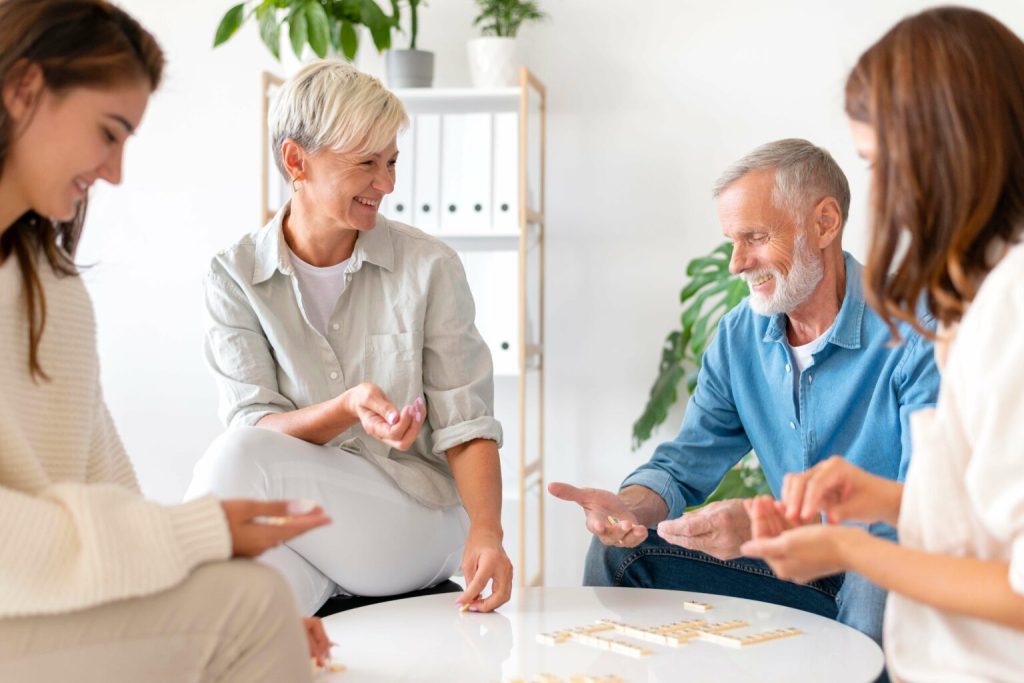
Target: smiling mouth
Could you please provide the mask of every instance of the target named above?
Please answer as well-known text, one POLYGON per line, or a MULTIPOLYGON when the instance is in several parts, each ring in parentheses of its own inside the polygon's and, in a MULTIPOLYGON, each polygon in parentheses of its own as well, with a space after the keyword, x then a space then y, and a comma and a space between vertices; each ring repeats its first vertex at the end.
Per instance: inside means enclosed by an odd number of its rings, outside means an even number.
POLYGON ((374 200, 357 197, 356 196, 355 201, 360 204, 368 207, 377 208, 379 204, 379 200, 374 200))
POLYGON ((89 190, 89 184, 81 180, 76 178, 73 182, 77 189, 84 194, 89 190))
POLYGON ((775 278, 773 273, 766 273, 751 279, 748 279, 748 283, 751 288, 757 287, 766 283, 775 278))

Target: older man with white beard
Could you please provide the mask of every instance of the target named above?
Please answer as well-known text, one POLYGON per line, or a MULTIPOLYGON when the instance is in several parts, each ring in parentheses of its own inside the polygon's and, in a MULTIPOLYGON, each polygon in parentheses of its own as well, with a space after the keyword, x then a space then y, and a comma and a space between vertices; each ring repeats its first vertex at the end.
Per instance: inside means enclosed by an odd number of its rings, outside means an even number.
MULTIPOLYGON (((743 455, 755 450, 776 498, 781 498, 783 475, 810 467, 836 453, 877 475, 902 480, 910 460, 909 414, 936 401, 939 380, 931 345, 905 325, 900 331, 905 342, 891 347, 889 329, 864 301, 860 264, 840 246, 850 200, 848 180, 828 152, 804 140, 788 139, 765 144, 734 164, 719 179, 714 190, 721 227, 734 246, 730 270, 748 283, 751 295, 723 319, 707 352, 678 436, 656 448, 651 460, 626 477, 618 493, 554 483, 548 488, 554 496, 577 503, 585 510, 587 529, 595 535, 586 561, 585 585, 666 588, 724 594, 782 604, 838 619, 880 641, 885 593, 859 576, 848 574, 801 585, 777 579, 763 561, 740 557, 740 545, 750 537, 750 521, 740 500, 725 500, 685 514, 686 508, 701 504, 743 455)), ((893 528, 878 524, 871 532, 894 538, 893 528)))

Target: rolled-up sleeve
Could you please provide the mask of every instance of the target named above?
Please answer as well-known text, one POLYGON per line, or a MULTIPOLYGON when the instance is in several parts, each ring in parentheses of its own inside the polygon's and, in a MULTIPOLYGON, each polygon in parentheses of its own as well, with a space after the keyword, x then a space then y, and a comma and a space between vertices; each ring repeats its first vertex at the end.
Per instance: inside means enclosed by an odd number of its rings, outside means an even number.
POLYGON ((205 358, 214 375, 219 395, 219 415, 226 426, 254 425, 267 414, 288 412, 295 409, 294 404, 278 391, 277 368, 270 346, 256 314, 241 288, 215 261, 205 280, 205 297, 207 316, 207 329, 205 339, 205 358))
POLYGON ((438 262, 431 273, 424 325, 423 358, 423 382, 432 434, 432 452, 442 458, 448 449, 475 439, 490 439, 502 445, 502 427, 493 416, 493 367, 489 349, 474 325, 475 307, 463 266, 454 251, 438 262))

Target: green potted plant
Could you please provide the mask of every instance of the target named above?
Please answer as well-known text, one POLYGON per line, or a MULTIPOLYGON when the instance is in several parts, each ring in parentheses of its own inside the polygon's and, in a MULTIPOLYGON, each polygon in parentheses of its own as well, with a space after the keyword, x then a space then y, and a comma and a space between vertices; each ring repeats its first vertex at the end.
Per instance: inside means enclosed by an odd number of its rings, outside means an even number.
POLYGON ((516 37, 523 23, 531 21, 540 21, 546 17, 536 0, 476 0, 480 12, 474 21, 474 26, 480 27, 483 36, 470 41, 467 46, 471 76, 474 86, 482 88, 491 87, 502 87, 516 84, 520 61, 516 37))
MULTIPOLYGON (((748 293, 748 286, 744 281, 731 275, 728 269, 733 250, 732 243, 725 242, 714 249, 710 254, 690 260, 685 271, 689 279, 680 292, 680 301, 685 307, 680 318, 681 327, 669 333, 663 345, 657 376, 650 390, 647 402, 641 415, 633 425, 632 440, 634 451, 650 438, 654 429, 665 422, 669 411, 679 398, 678 384, 685 378, 687 395, 695 390, 703 355, 722 317, 740 303, 748 293)), ((768 486, 754 454, 750 453, 733 469, 729 472, 707 502, 729 498, 742 498, 769 492, 768 486)))
POLYGON ((374 0, 247 0, 230 8, 221 19, 214 36, 214 48, 232 37, 246 21, 253 19, 258 23, 261 39, 275 58, 280 59, 281 38, 284 30, 297 58, 302 59, 306 45, 319 57, 326 57, 330 49, 352 61, 358 50, 358 25, 367 26, 378 52, 391 48, 391 31, 399 26, 398 0, 391 0, 393 14, 387 15, 374 0))

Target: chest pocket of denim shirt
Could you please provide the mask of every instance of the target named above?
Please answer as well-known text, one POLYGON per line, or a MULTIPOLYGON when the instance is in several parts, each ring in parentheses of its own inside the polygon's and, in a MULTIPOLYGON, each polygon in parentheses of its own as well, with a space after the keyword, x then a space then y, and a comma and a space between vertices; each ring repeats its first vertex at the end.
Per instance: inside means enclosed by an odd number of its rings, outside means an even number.
POLYGON ((363 380, 378 385, 398 408, 409 404, 422 394, 422 356, 423 334, 421 330, 412 332, 368 335, 366 339, 365 375, 363 380))

